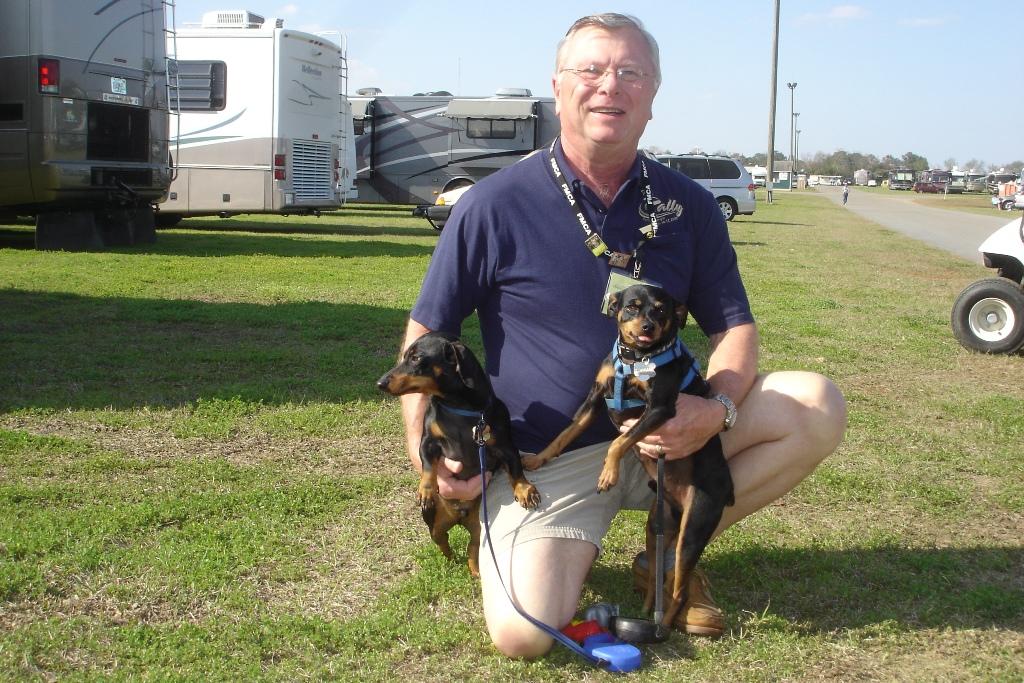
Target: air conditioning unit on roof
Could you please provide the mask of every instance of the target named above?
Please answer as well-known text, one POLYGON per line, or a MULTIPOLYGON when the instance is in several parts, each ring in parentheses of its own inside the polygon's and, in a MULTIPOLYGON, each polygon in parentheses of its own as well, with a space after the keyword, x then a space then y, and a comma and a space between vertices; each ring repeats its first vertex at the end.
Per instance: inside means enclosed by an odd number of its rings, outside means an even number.
POLYGON ((202 28, 258 28, 262 26, 265 21, 265 18, 252 12, 244 10, 218 10, 204 13, 201 24, 202 28))

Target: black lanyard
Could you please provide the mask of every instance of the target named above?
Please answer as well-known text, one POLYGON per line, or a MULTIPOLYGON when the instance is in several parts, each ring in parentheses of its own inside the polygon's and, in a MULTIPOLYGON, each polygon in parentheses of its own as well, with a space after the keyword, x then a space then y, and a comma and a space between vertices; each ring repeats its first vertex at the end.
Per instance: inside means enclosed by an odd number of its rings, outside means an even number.
POLYGON ((639 254, 643 245, 657 236, 658 225, 647 167, 643 159, 640 160, 642 173, 641 183, 642 211, 650 217, 650 223, 638 228, 643 238, 631 254, 613 251, 606 244, 598 233, 592 229, 580 204, 554 154, 555 139, 547 151, 548 162, 546 166, 555 184, 561 189, 570 210, 574 215, 585 236, 584 245, 598 258, 605 256, 613 268, 625 269, 633 261, 633 278, 639 280, 644 266, 639 254))

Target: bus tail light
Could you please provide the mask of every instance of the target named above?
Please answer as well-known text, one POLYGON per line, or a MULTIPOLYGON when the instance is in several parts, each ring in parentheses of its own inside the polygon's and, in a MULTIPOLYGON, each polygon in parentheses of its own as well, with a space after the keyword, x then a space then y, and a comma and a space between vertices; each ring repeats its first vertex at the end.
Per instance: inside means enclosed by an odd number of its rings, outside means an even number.
POLYGON ((58 59, 43 58, 38 59, 38 85, 40 93, 59 94, 60 82, 60 63, 58 59))

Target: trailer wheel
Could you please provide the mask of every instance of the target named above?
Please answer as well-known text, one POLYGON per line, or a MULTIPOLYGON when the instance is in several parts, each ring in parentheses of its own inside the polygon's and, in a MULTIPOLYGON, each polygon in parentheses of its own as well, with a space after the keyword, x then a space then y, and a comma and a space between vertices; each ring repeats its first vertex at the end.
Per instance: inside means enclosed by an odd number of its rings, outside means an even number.
POLYGON ((957 298, 952 309, 951 322, 954 335, 961 345, 969 349, 985 353, 1012 353, 1024 346, 1024 292, 1019 285, 1005 278, 988 278, 969 284, 957 298))
POLYGON ((103 242, 92 211, 59 211, 39 213, 36 217, 35 246, 38 250, 47 250, 85 251, 103 248, 103 242))

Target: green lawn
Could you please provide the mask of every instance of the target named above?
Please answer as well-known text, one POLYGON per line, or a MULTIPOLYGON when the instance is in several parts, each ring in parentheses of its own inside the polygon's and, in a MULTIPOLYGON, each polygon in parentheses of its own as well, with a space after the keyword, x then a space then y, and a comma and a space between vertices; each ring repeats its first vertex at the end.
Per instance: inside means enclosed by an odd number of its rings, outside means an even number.
MULTIPOLYGON (((484 630, 478 589, 462 561, 447 564, 430 541, 414 503, 415 482, 404 455, 397 402, 381 396, 373 383, 389 366, 437 236, 428 225, 402 211, 360 206, 317 218, 240 218, 185 221, 149 247, 86 253, 35 252, 30 224, 0 228, 0 680, 423 680, 556 681, 597 679, 593 670, 562 650, 534 663, 508 661, 493 652, 484 630)), ((646 650, 641 681, 912 680, 1018 681, 1024 678, 1024 356, 975 356, 956 345, 949 328, 949 310, 959 289, 988 271, 864 221, 814 192, 795 192, 729 224, 761 331, 763 369, 806 368, 833 376, 850 402, 849 432, 838 452, 792 494, 730 530, 707 550, 703 561, 727 616, 728 636, 712 642, 680 635, 646 650)), ((628 565, 643 543, 643 514, 620 514, 587 585, 584 603, 607 599, 637 613, 628 565)))

